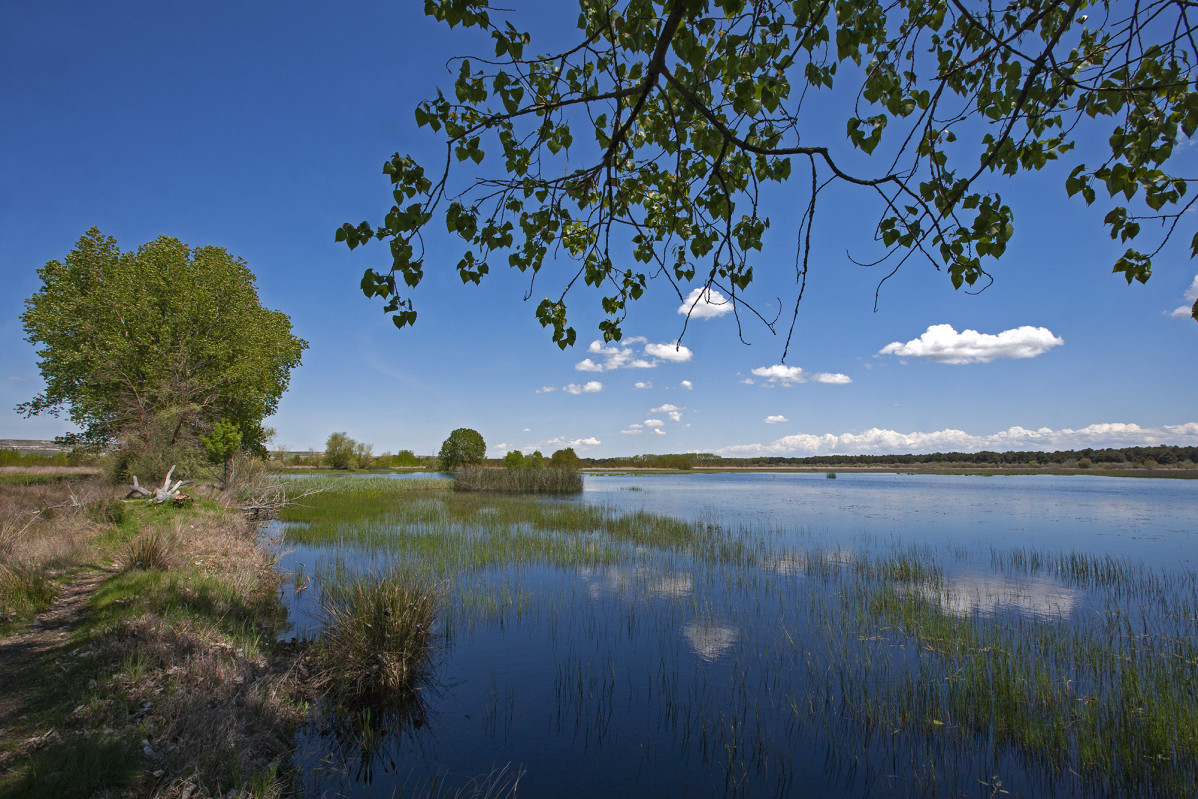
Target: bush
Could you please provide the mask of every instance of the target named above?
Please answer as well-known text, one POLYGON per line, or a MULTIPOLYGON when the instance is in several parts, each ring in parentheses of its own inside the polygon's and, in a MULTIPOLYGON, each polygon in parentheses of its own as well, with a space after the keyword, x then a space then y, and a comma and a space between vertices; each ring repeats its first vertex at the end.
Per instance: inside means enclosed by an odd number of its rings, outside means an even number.
POLYGON ((155 530, 141 535, 126 546, 124 561, 122 565, 125 571, 159 569, 164 570, 170 567, 170 548, 168 538, 159 531, 155 530))
POLYGON ((328 437, 322 459, 323 464, 329 468, 347 470, 353 467, 355 460, 355 441, 342 432, 335 432, 328 437))
POLYGON ((422 465, 420 460, 411 449, 402 449, 392 459, 392 465, 398 467, 414 467, 422 465))
POLYGON ((108 476, 116 483, 129 484, 136 475, 142 485, 159 485, 171 468, 175 467, 173 479, 193 478, 205 471, 206 455, 195 445, 184 441, 171 446, 163 441, 143 442, 138 441, 129 443, 112 457, 107 466, 108 476))
POLYGON ((373 463, 372 452, 372 445, 357 441, 349 437, 344 432, 331 434, 326 443, 323 458, 324 465, 329 468, 345 470, 368 467, 373 463))
POLYGON ((531 493, 558 494, 580 493, 583 488, 583 477, 576 471, 563 469, 543 468, 497 469, 476 466, 459 469, 455 474, 454 490, 459 492, 480 493, 502 493, 525 494, 531 493))
POLYGON ((114 497, 110 497, 97 500, 89 504, 85 510, 86 517, 92 521, 98 523, 120 524, 126 517, 126 507, 123 501, 114 497))
POLYGON ((340 576, 323 583, 321 601, 325 617, 325 626, 316 651, 317 681, 327 690, 347 699, 390 694, 395 699, 412 695, 431 673, 435 651, 435 622, 442 605, 441 591, 429 579, 397 571, 384 576, 340 576))

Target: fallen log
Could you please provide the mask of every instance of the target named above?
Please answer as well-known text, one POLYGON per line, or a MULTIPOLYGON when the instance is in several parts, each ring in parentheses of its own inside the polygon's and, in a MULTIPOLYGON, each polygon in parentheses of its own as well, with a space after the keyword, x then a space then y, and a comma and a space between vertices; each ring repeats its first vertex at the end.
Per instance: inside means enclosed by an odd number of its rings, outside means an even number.
POLYGON ((161 504, 174 499, 182 486, 193 484, 194 480, 180 480, 171 485, 171 478, 177 465, 172 465, 165 478, 162 487, 151 490, 141 485, 134 474, 132 485, 125 498, 131 498, 136 496, 147 497, 148 504, 161 504))

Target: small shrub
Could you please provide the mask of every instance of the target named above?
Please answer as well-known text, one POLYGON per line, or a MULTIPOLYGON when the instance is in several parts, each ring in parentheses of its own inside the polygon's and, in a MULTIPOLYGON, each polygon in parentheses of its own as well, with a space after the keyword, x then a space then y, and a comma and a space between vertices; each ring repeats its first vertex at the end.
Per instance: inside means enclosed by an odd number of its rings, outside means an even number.
POLYGON ((97 500, 91 503, 86 507, 85 514, 89 520, 98 523, 120 524, 126 517, 126 507, 123 501, 114 497, 110 497, 97 500))
POLYGON ((434 624, 442 606, 441 591, 429 579, 410 574, 393 572, 385 576, 338 577, 324 584, 321 602, 326 621, 316 655, 318 682, 331 692, 349 699, 387 695, 397 699, 412 695, 431 673, 435 652, 434 624))
POLYGON ((141 535, 126 546, 124 565, 124 570, 129 571, 136 570, 167 569, 170 565, 169 560, 170 550, 168 538, 157 529, 141 535))
POLYGON ((1077 461, 1076 466, 1079 469, 1090 469, 1093 465, 1091 460, 1087 458, 1082 458, 1077 461))

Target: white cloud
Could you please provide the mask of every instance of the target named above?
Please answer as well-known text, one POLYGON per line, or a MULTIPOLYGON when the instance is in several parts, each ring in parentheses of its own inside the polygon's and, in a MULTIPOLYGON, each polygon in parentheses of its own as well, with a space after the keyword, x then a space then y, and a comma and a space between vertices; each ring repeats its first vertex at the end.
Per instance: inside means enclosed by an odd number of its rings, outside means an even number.
POLYGON ((589 381, 583 385, 571 384, 563 387, 564 392, 574 395, 579 395, 585 393, 596 393, 602 390, 602 383, 598 381, 589 381))
POLYGON ((634 383, 634 389, 640 390, 649 389, 653 387, 653 383, 650 381, 638 381, 634 383))
POLYGON ((599 446, 602 442, 595 437, 575 438, 570 438, 563 436, 559 436, 522 448, 526 450, 541 450, 548 454, 559 449, 570 448, 577 450, 585 450, 599 446))
POLYGON ((643 424, 635 423, 630 425, 626 429, 619 431, 625 435, 638 435, 644 432, 643 424))
POLYGON ((672 421, 677 422, 681 421, 682 416, 680 411, 671 411, 667 414, 672 421))
POLYGON ((752 374, 758 377, 765 378, 769 383, 787 386, 806 381, 802 368, 779 364, 767 367, 760 367, 752 369, 752 374))
POLYGON ((7 376, 6 379, 10 381, 23 382, 29 382, 29 378, 20 376, 7 376))
POLYGON ((1100 423, 1077 429, 1064 428, 1057 430, 1045 427, 1033 430, 1017 426, 989 435, 975 435, 952 427, 936 431, 903 433, 893 430, 872 428, 861 433, 825 434, 795 434, 764 443, 731 446, 716 452, 730 457, 764 455, 797 456, 817 454, 895 454, 958 451, 973 452, 984 450, 1003 451, 1048 451, 1114 447, 1169 445, 1198 446, 1198 421, 1184 424, 1147 428, 1131 423, 1100 423))
POLYGON ((1184 295, 1185 304, 1173 310, 1169 315, 1176 318, 1191 318, 1193 306, 1198 299, 1198 276, 1195 277, 1184 295))
POLYGON ((695 288, 687 296, 677 310, 680 315, 688 315, 692 319, 707 319, 720 317, 732 311, 733 306, 730 300, 714 289, 695 288))
POLYGON ((645 345, 645 354, 667 361, 676 363, 689 362, 693 357, 693 353, 690 349, 676 342, 674 343, 649 343, 645 345))
POLYGON ((790 422, 788 418, 782 415, 772 415, 765 418, 764 422, 767 424, 772 424, 785 423, 790 422))
POLYGON ((645 426, 651 428, 659 428, 664 426, 664 421, 660 419, 646 419, 644 423, 645 426))
POLYGON ((666 434, 664 430, 659 428, 653 429, 652 433, 659 435, 664 435, 666 434))
POLYGON ((688 390, 693 390, 693 383, 689 380, 683 380, 680 384, 681 388, 688 390))
MULTIPOLYGON (((765 380, 767 385, 789 387, 794 385, 811 381, 830 384, 847 384, 852 382, 848 376, 840 373, 808 373, 799 367, 778 364, 766 367, 760 367, 752 369, 752 375, 765 380)), ((745 384, 753 385, 757 382, 752 376, 739 381, 745 384)))
POLYGON ((686 409, 669 403, 667 403, 658 407, 649 409, 651 413, 667 413, 673 411, 680 411, 686 409))
POLYGON ((689 361, 693 356, 692 351, 675 343, 650 343, 643 337, 631 337, 619 343, 607 344, 597 340, 588 345, 588 353, 598 358, 586 358, 575 365, 575 370, 593 372, 609 371, 623 368, 655 368, 663 361, 679 363, 689 361))
POLYGON ((919 338, 903 343, 895 341, 880 350, 879 354, 890 354, 906 357, 926 358, 937 362, 953 364, 986 363, 998 358, 1017 359, 1036 357, 1057 346, 1064 345, 1064 340, 1043 327, 1022 326, 996 334, 983 334, 969 328, 959 333, 949 324, 931 325, 919 338))
POLYGON ((536 394, 547 393, 552 392, 556 390, 556 387, 550 386, 544 386, 536 390, 536 394))

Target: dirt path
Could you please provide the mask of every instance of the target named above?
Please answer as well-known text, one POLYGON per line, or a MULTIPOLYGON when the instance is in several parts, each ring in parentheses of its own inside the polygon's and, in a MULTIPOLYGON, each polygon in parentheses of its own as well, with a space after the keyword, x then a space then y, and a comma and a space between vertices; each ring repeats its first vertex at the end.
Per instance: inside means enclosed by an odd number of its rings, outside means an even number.
POLYGON ((33 668, 34 664, 61 656, 70 636, 70 630, 79 623, 87 608, 90 599, 100 585, 112 572, 100 570, 93 570, 84 573, 62 589, 52 606, 37 616, 28 631, 18 633, 0 641, 0 761, 5 759, 4 750, 12 746, 14 742, 6 740, 9 728, 27 712, 30 694, 46 688, 32 683, 37 670, 33 668))

